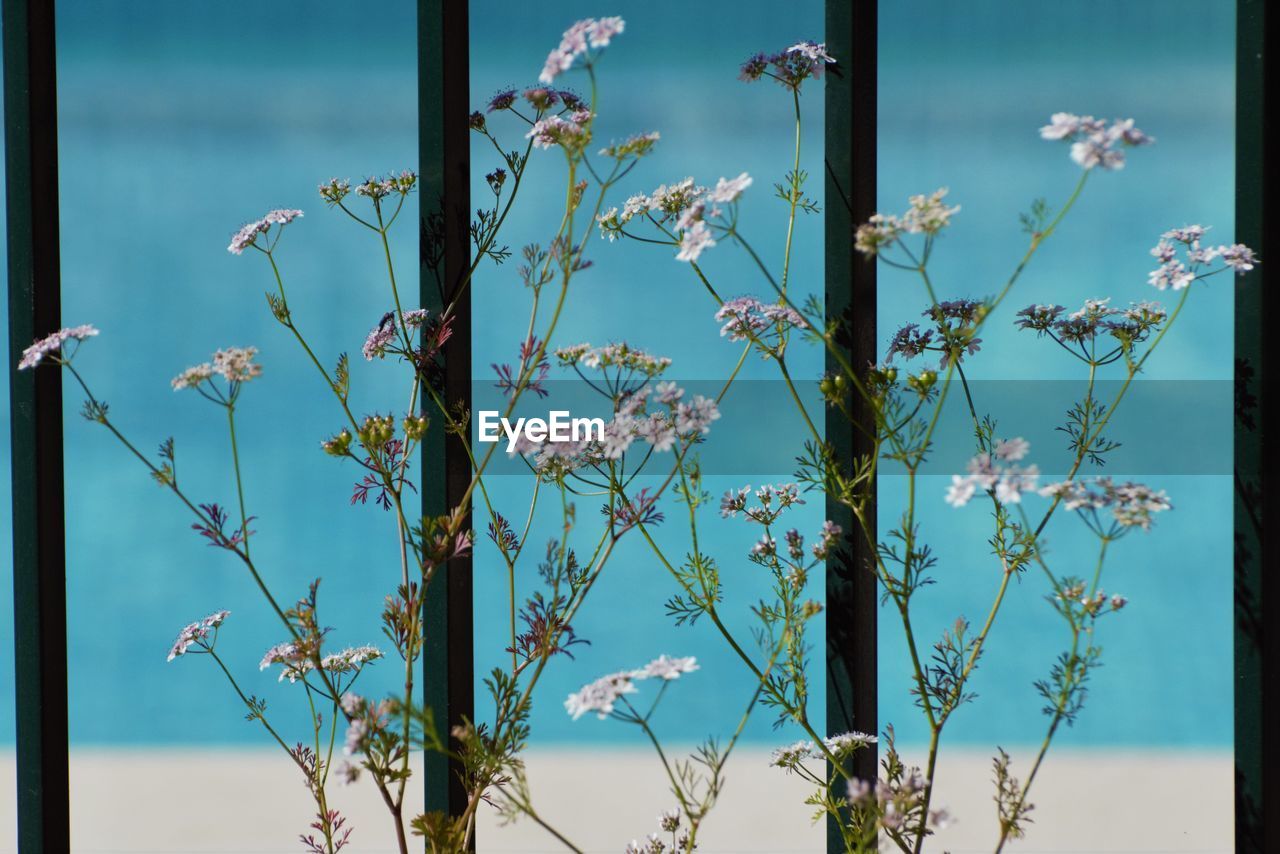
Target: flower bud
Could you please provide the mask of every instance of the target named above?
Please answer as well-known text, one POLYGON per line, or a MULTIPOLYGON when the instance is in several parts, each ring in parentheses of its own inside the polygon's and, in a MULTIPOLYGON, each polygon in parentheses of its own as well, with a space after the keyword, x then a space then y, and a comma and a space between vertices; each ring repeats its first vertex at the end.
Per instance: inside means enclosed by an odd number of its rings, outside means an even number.
POLYGON ((357 434, 361 443, 366 449, 373 450, 381 449, 394 435, 394 423, 391 416, 368 416, 361 425, 357 434))
POLYGON ((819 389, 826 401, 833 403, 844 398, 847 393, 847 382, 844 376, 840 374, 825 374, 820 381, 819 389))
POLYGON ((327 454, 338 457, 349 456, 349 451, 353 436, 345 427, 340 433, 322 443, 322 448, 327 454))
POLYGON ((406 416, 402 423, 402 428, 406 438, 411 441, 420 441, 426 434, 429 424, 429 419, 425 416, 406 416))
POLYGON ((932 370, 924 370, 920 374, 908 378, 908 386, 921 395, 927 394, 935 384, 937 379, 937 373, 932 370))

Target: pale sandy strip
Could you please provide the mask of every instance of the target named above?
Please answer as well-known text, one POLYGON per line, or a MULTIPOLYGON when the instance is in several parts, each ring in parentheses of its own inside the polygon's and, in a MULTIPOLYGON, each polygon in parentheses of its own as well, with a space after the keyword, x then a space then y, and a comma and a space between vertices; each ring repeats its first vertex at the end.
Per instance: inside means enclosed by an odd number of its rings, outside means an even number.
MULTIPOLYGON (((74 851, 131 853, 298 852, 297 833, 305 824, 311 802, 294 769, 278 755, 246 750, 110 750, 76 750, 71 759, 74 851)), ((1075 752, 1052 755, 1037 786, 1035 820, 1027 840, 1011 847, 1016 854, 1059 852, 1229 852, 1232 847, 1232 764, 1230 754, 1197 752, 1075 752)), ((585 851, 620 852, 627 841, 652 831, 657 813, 672 804, 661 768, 650 753, 612 748, 531 751, 527 760, 536 801, 545 817, 585 851)), ((767 766, 767 754, 757 749, 740 751, 732 760, 721 804, 705 824, 701 853, 764 854, 822 851, 822 829, 809 824, 803 783, 767 766)), ((989 757, 974 753, 952 753, 941 767, 938 790, 958 821, 930 842, 929 851, 991 851, 994 821, 989 757)), ((335 801, 355 826, 350 853, 392 851, 382 805, 371 786, 364 783, 336 790, 335 801)), ((480 817, 480 852, 551 852, 563 850, 531 821, 501 828, 487 806, 480 817)), ((15 850, 13 754, 0 752, 0 851, 15 850)), ((1017 767, 1026 768, 1026 755, 1015 755, 1017 767)))

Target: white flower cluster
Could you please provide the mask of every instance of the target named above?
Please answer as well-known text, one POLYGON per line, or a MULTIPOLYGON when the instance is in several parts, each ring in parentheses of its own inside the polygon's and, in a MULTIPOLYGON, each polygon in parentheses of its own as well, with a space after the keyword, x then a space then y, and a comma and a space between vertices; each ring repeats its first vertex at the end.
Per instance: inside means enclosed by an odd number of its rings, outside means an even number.
POLYGON ((532 141, 535 148, 550 149, 558 144, 571 151, 579 150, 591 140, 588 125, 594 115, 588 110, 579 110, 570 114, 568 118, 556 115, 544 117, 536 121, 525 136, 532 141))
POLYGON ((241 383, 249 381, 261 375, 262 367, 252 361, 258 352, 256 347, 239 348, 232 347, 215 351, 211 361, 187 368, 170 382, 175 391, 190 388, 194 388, 216 376, 220 376, 229 383, 241 383))
MULTIPOLYGON (((388 346, 396 340, 399 330, 395 322, 395 312, 387 312, 370 332, 362 346, 362 353, 367 361, 384 357, 388 346)), ((421 329, 426 322, 429 313, 425 308, 401 311, 401 321, 405 328, 412 330, 421 329)))
POLYGON ((622 696, 638 692, 634 682, 650 679, 672 681, 687 673, 691 673, 699 669, 695 657, 670 657, 664 654, 638 669, 609 674, 583 686, 578 692, 569 695, 565 702, 565 708, 575 721, 587 712, 595 712, 601 720, 613 713, 615 705, 622 696))
POLYGON ((629 345, 625 342, 617 342, 593 348, 589 343, 585 343, 558 348, 554 353, 563 367, 581 366, 595 370, 602 370, 613 368, 639 373, 652 378, 660 374, 671 364, 671 358, 656 356, 629 345))
POLYGON ((18 370, 25 370, 34 368, 38 365, 47 357, 54 353, 60 352, 67 341, 74 340, 78 342, 98 335, 99 331, 91 325, 81 325, 61 329, 41 339, 24 349, 18 365, 18 370))
MULTIPOLYGON (((665 452, 673 449, 679 440, 693 441, 710 432, 711 424, 722 416, 716 401, 699 394, 685 400, 685 391, 673 382, 661 382, 652 387, 646 385, 623 394, 612 419, 606 422, 602 438, 576 441, 534 441, 522 433, 510 448, 511 455, 534 456, 534 468, 540 473, 572 471, 584 465, 619 459, 638 439, 648 443, 654 452, 665 452)), ((633 350, 624 356, 615 350, 615 364, 627 364, 635 360, 650 367, 665 367, 669 360, 649 361, 654 358, 633 350)), ((568 364, 592 357, 597 351, 579 346, 560 350, 557 355, 568 364)))
POLYGON ((226 610, 219 610, 200 620, 187 625, 181 630, 168 655, 167 661, 171 662, 176 658, 187 653, 191 646, 197 644, 203 645, 206 638, 223 623, 230 613, 226 610))
POLYGON ((741 341, 760 337, 772 331, 781 333, 791 326, 801 329, 809 329, 809 324, 796 310, 785 304, 774 302, 764 302, 754 297, 742 296, 727 301, 715 312, 714 319, 722 324, 720 335, 730 341, 741 341))
POLYGON ((1087 171, 1099 166, 1107 170, 1117 170, 1124 167, 1126 158, 1124 147, 1141 146, 1153 144, 1156 140, 1134 126, 1133 119, 1116 119, 1109 126, 1107 120, 1061 112, 1052 115, 1049 124, 1039 129, 1042 139, 1058 141, 1062 140, 1071 141, 1071 159, 1087 171))
POLYGON ((950 225, 951 217, 960 211, 960 206, 947 206, 943 201, 949 192, 948 188, 943 187, 928 195, 919 194, 908 197, 909 207, 902 215, 875 213, 869 220, 858 228, 855 234, 855 249, 867 256, 876 256, 893 244, 904 234, 923 234, 932 237, 950 225))
MULTIPOLYGON (((293 684, 315 669, 314 661, 293 642, 283 642, 268 649, 260 662, 260 670, 265 670, 275 664, 283 665, 278 681, 287 680, 293 684)), ((328 655, 321 659, 322 668, 330 673, 341 674, 357 671, 365 665, 385 656, 377 647, 365 645, 346 649, 340 652, 328 655)))
POLYGON ((1001 504, 1020 503, 1022 493, 1035 490, 1039 473, 1036 465, 1020 466, 1012 464, 1023 459, 1029 451, 1030 445, 1025 439, 1015 438, 996 441, 993 453, 981 453, 969 461, 966 475, 954 475, 946 496, 946 502, 954 507, 962 507, 970 501, 979 489, 993 494, 1001 504))
MULTIPOLYGON (((802 740, 774 750, 770 762, 772 766, 793 769, 807 759, 826 759, 826 753, 819 749, 812 740, 802 740)), ((854 731, 824 738, 823 743, 829 753, 842 760, 861 748, 877 742, 877 736, 854 731)))
POLYGON ((1068 511, 1086 511, 1109 510, 1116 524, 1123 528, 1139 528, 1148 532, 1154 522, 1153 514, 1173 509, 1165 490, 1156 491, 1142 484, 1134 482, 1114 483, 1110 477, 1100 477, 1089 481, 1077 479, 1050 484, 1038 490, 1040 495, 1060 499, 1068 511))
POLYGON ((628 198, 621 209, 613 208, 596 218, 603 237, 613 240, 620 236, 625 226, 637 216, 645 215, 660 224, 674 219, 675 228, 679 235, 679 249, 676 260, 690 262, 697 261, 703 251, 716 244, 709 221, 722 217, 724 211, 718 206, 736 203, 744 191, 752 185, 753 180, 748 173, 743 172, 734 178, 720 178, 712 189, 695 183, 692 176, 672 185, 661 185, 650 195, 636 194, 628 198))
POLYGON ((793 506, 807 503, 799 495, 799 487, 794 483, 763 485, 753 493, 759 503, 755 506, 747 507, 747 500, 751 492, 751 486, 747 485, 735 490, 728 490, 721 499, 720 512, 722 518, 733 518, 741 511, 749 520, 764 525, 772 524, 785 510, 793 506))
POLYGON ((1209 229, 1197 224, 1169 230, 1162 234, 1159 242, 1149 252, 1161 265, 1149 274, 1149 283, 1160 290, 1170 289, 1179 290, 1188 286, 1194 281, 1205 274, 1199 272, 1200 268, 1209 266, 1216 260, 1221 260, 1224 269, 1229 268, 1242 275, 1253 269, 1258 260, 1250 248, 1242 244, 1211 246, 1202 246, 1201 241, 1209 229), (1184 258, 1179 258, 1179 246, 1183 249, 1184 258))
POLYGON ((622 18, 614 16, 597 19, 591 18, 579 20, 563 33, 559 46, 549 53, 538 81, 547 84, 552 83, 557 76, 570 69, 577 58, 588 53, 589 48, 601 49, 607 46, 613 37, 624 32, 625 22, 622 18))
POLYGON ((240 255, 245 249, 255 245, 259 235, 266 234, 270 229, 272 225, 278 225, 282 227, 303 216, 303 211, 295 209, 276 209, 269 212, 261 218, 246 224, 239 229, 233 236, 227 250, 233 254, 240 255))

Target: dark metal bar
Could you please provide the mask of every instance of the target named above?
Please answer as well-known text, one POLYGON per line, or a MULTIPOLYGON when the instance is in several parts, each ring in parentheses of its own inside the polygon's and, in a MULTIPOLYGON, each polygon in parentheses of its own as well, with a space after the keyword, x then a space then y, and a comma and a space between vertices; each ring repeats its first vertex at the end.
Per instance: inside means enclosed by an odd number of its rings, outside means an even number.
MULTIPOLYGON (((1275 715, 1280 664, 1276 627, 1280 598, 1266 581, 1268 567, 1273 575, 1277 565, 1276 538, 1267 538, 1268 507, 1276 504, 1265 488, 1264 471, 1277 471, 1277 440, 1265 441, 1265 429, 1277 423, 1276 392, 1265 394, 1266 383, 1276 381, 1276 349, 1267 345, 1270 310, 1277 308, 1276 295, 1265 290, 1265 264, 1244 276, 1235 290, 1235 602, 1235 677, 1236 850, 1240 852, 1280 852, 1280 756, 1274 731, 1269 731, 1267 714, 1275 715)), ((1267 179, 1276 177, 1266 162, 1269 104, 1275 107, 1275 98, 1264 87, 1268 28, 1274 30, 1276 14, 1267 15, 1264 0, 1239 0, 1237 5, 1236 240, 1254 248, 1264 260, 1271 258, 1272 247, 1267 240, 1267 179)))
POLYGON ((3 0, 3 54, 8 233, 9 347, 13 514, 18 846, 21 852, 69 851, 66 624, 61 371, 53 368, 15 372, 22 349, 60 326, 54 3, 41 0, 3 0))
MULTIPOLYGON (((470 220, 468 3, 464 0, 419 0, 419 106, 422 234, 421 304, 434 312, 442 311, 464 281, 470 259, 470 220)), ((456 558, 438 572, 425 594, 424 698, 442 732, 474 716, 474 670, 471 560, 456 558)), ((423 450, 423 513, 428 516, 443 516, 460 502, 472 473, 459 438, 445 435, 436 416, 423 450)), ((454 309, 453 336, 445 347, 442 386, 445 400, 471 409, 471 314, 469 287, 454 309)), ((459 815, 466 809, 466 794, 457 764, 440 754, 427 753, 425 773, 426 809, 459 815)))
MULTIPOLYGON (((876 265, 857 256, 853 243, 853 229, 872 215, 876 202, 877 39, 877 0, 826 0, 825 37, 828 50, 838 61, 838 73, 827 76, 825 95, 825 294, 828 316, 842 318, 849 333, 840 343, 850 363, 858 367, 875 362, 876 265)), ((828 499, 826 514, 846 531, 844 553, 828 563, 826 589, 827 733, 835 734, 852 730, 877 733, 877 593, 872 550, 857 530, 858 523, 849 509, 828 499)), ((835 410, 828 409, 825 434, 847 471, 853 459, 872 453, 871 444, 835 410)), ((866 749, 855 756, 852 771, 867 781, 876 779, 877 753, 866 749)), ((828 823, 828 851, 844 851, 843 841, 834 823, 828 823)), ((868 429, 875 427, 872 415, 855 394, 855 415, 868 429)), ((876 516, 874 502, 866 510, 874 532, 876 516)), ((828 354, 828 370, 839 368, 828 354)))

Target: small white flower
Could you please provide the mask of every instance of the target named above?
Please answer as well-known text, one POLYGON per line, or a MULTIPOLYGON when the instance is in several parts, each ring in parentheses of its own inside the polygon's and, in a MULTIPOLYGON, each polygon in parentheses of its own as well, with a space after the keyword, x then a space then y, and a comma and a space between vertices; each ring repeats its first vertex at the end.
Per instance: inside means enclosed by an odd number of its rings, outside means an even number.
POLYGON ((595 712, 601 720, 607 717, 614 711, 614 706, 622 696, 637 692, 636 688, 632 682, 633 675, 627 671, 604 676, 584 686, 577 693, 569 695, 565 702, 565 708, 575 721, 587 712, 595 712))
POLYGON ((18 370, 32 369, 41 363, 43 359, 58 351, 59 353, 68 340, 82 341, 99 334, 98 330, 89 324, 73 327, 63 328, 35 342, 24 350, 18 364, 18 370))
POLYGON ((748 173, 744 172, 734 179, 720 178, 715 187, 706 193, 706 199, 714 203, 728 204, 736 201, 743 192, 752 185, 753 180, 748 173))
POLYGON ((699 670, 695 657, 673 658, 663 654, 640 669, 633 672, 632 677, 638 679, 654 678, 669 681, 677 679, 683 674, 699 670))
POLYGON ((704 250, 717 244, 713 238, 710 229, 704 221, 698 220, 682 234, 679 251, 676 257, 677 260, 687 262, 696 262, 704 250))

